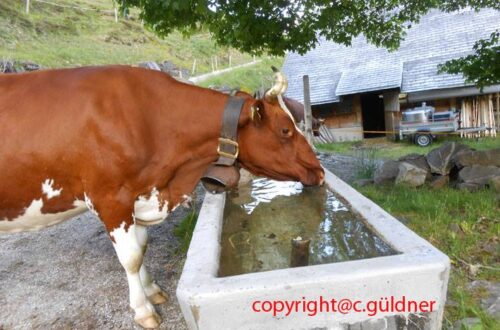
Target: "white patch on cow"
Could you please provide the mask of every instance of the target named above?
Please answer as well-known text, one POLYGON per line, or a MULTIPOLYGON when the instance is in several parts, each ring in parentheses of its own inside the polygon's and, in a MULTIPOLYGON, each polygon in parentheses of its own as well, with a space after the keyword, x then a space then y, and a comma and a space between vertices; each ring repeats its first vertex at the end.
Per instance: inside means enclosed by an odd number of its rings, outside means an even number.
POLYGON ((87 211, 87 206, 83 201, 75 200, 73 204, 74 208, 63 212, 49 214, 45 214, 41 212, 44 204, 41 198, 32 201, 23 214, 12 220, 3 219, 0 223, 0 232, 4 233, 9 232, 9 233, 27 231, 33 231, 37 230, 62 222, 87 211))
POLYGON ((42 184, 42 193, 46 194, 47 198, 48 199, 52 199, 50 198, 56 197, 60 195, 63 189, 62 188, 58 189, 57 190, 53 188, 54 180, 52 179, 46 179, 42 184))
POLYGON ((94 206, 91 200, 85 192, 84 195, 84 203, 85 203, 87 208, 95 215, 98 216, 98 214, 94 207, 94 206))
POLYGON ((177 204, 173 207, 171 211, 173 212, 174 211, 182 204, 180 203, 177 204))
POLYGON ((142 225, 149 225, 156 224, 164 220, 168 215, 168 201, 161 203, 159 191, 155 188, 153 188, 149 196, 150 197, 141 196, 135 201, 134 206, 134 211, 133 215, 136 220, 136 222, 142 225))
POLYGON ((185 208, 191 208, 193 199, 191 196, 185 194, 182 196, 184 200, 182 201, 181 205, 185 208))
MULTIPOLYGON (((284 102, 282 97, 281 95, 277 95, 278 102, 280 106, 280 107, 290 118, 294 124, 294 125, 296 129, 300 134, 304 135, 297 125, 297 124, 292 114, 284 102)), ((305 112, 304 115, 305 117, 305 112)))
POLYGON ((140 277, 140 271, 143 261, 143 256, 144 250, 141 246, 137 236, 135 224, 130 225, 126 231, 125 228, 125 222, 122 222, 119 228, 114 229, 110 234, 110 235, 114 240, 113 244, 119 260, 126 272, 129 287, 130 299, 130 306, 135 312, 135 320, 143 319, 152 316, 156 314, 154 307, 148 300, 145 294, 140 277))

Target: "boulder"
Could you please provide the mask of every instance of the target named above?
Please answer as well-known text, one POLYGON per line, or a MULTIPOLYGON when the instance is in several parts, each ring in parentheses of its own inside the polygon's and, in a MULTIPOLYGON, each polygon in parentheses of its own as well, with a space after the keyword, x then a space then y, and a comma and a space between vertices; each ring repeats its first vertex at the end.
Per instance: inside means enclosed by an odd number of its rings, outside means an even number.
POLYGON ((495 148, 497 149, 483 150, 485 151, 465 150, 457 153, 454 159, 455 164, 460 168, 470 166, 476 165, 489 166, 495 166, 500 167, 500 148, 495 148))
POLYGON ((491 180, 495 177, 500 176, 500 167, 493 166, 489 166, 473 165, 475 166, 465 167, 459 171, 459 181, 461 182, 480 185, 481 186, 485 186, 489 184, 491 180))
POLYGON ((500 206, 500 176, 496 176, 492 178, 491 178, 488 184, 489 188, 493 190, 494 193, 496 193, 496 198, 499 208, 500 206))
POLYGON ((474 192, 480 190, 482 186, 478 184, 474 183, 460 183, 455 186, 460 190, 466 190, 470 192, 474 192))
POLYGON ((399 165, 399 169, 398 174, 396 178, 396 184, 403 184, 408 185, 414 187, 422 186, 425 182, 428 172, 425 170, 412 164, 405 162, 401 162, 399 165))
POLYGON ((161 67, 156 62, 152 61, 147 61, 149 62, 142 62, 138 64, 139 67, 148 69, 156 71, 161 71, 161 67))
POLYGON ((489 179, 488 185, 490 188, 491 189, 498 194, 500 194, 500 176, 495 176, 489 179))
POLYGON ((40 70, 41 66, 35 63, 29 62, 24 61, 24 62, 15 61, 7 60, 0 60, 0 73, 19 73, 27 71, 33 71, 40 70))
POLYGON ((449 185, 449 176, 445 176, 439 175, 434 177, 433 176, 432 182, 431 180, 430 186, 435 189, 441 189, 449 185))
POLYGON ((430 167, 432 173, 443 175, 449 175, 450 171, 454 164, 454 157, 457 153, 465 151, 470 149, 468 146, 454 142, 447 142, 440 147, 432 150, 428 154, 426 158, 427 162, 430 167))
POLYGON ((432 178, 430 167, 427 162, 426 157, 425 155, 418 154, 414 153, 403 156, 397 160, 402 161, 403 161, 411 164, 420 168, 424 170, 428 173, 426 179, 429 180, 432 178))
POLYGON ((398 161, 390 160, 386 160, 382 165, 378 167, 374 174, 374 183, 376 184, 393 183, 398 174, 399 170, 399 163, 398 161))

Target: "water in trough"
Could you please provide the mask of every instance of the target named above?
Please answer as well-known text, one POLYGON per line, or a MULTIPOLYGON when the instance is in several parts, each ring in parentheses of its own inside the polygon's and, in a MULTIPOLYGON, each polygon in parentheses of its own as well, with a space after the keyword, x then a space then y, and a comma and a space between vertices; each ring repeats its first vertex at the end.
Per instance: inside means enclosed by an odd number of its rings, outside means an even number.
POLYGON ((262 178, 258 178, 228 194, 225 207, 223 229, 221 240, 221 255, 219 273, 220 277, 286 268, 290 267, 291 239, 300 237, 311 240, 310 247, 309 265, 313 265, 392 255, 398 253, 372 232, 360 216, 350 211, 347 204, 325 187, 303 187, 300 183, 290 182, 280 182, 262 178))

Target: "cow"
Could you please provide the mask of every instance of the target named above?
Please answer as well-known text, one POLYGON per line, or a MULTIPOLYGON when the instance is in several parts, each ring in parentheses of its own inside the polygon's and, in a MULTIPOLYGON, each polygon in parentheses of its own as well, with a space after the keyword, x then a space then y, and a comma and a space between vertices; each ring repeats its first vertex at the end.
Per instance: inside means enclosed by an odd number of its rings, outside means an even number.
MULTIPOLYGON (((292 114, 296 122, 300 123, 305 121, 304 116, 305 111, 304 109, 304 105, 298 101, 289 97, 283 96, 284 103, 289 110, 292 114)), ((323 123, 324 119, 318 119, 312 116, 312 130, 314 136, 320 136, 320 128, 323 123)))
MULTIPOLYGON (((145 328, 157 328, 161 321, 153 305, 166 302, 166 295, 150 276, 143 264, 143 256, 147 246, 147 226, 162 222, 176 207, 187 199, 204 173, 221 155, 219 147, 223 113, 230 96, 219 92, 180 82, 161 72, 125 66, 103 66, 40 71, 15 75, 0 75, 0 131, 3 137, 0 147, 0 234, 36 230, 59 223, 89 210, 100 218, 110 238, 128 280, 130 303, 136 323, 145 328)), ((277 99, 284 87, 278 84, 262 99, 247 98, 242 101, 241 112, 237 120, 237 141, 232 142, 239 150, 233 156, 240 166, 257 175, 279 180, 295 180, 307 185, 323 184, 324 172, 313 151, 286 111, 280 107, 277 99)))

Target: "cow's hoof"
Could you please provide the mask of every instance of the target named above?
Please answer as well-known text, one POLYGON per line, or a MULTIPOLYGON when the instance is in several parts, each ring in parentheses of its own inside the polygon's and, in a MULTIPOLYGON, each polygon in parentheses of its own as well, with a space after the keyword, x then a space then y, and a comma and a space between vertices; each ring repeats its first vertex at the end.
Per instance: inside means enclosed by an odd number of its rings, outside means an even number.
POLYGON ((153 314, 139 319, 135 319, 135 322, 142 327, 146 329, 154 329, 158 328, 161 322, 162 321, 160 316, 156 313, 153 314))
POLYGON ((159 291, 150 296, 148 298, 151 303, 155 305, 166 303, 168 301, 169 297, 167 293, 163 291, 159 291))

